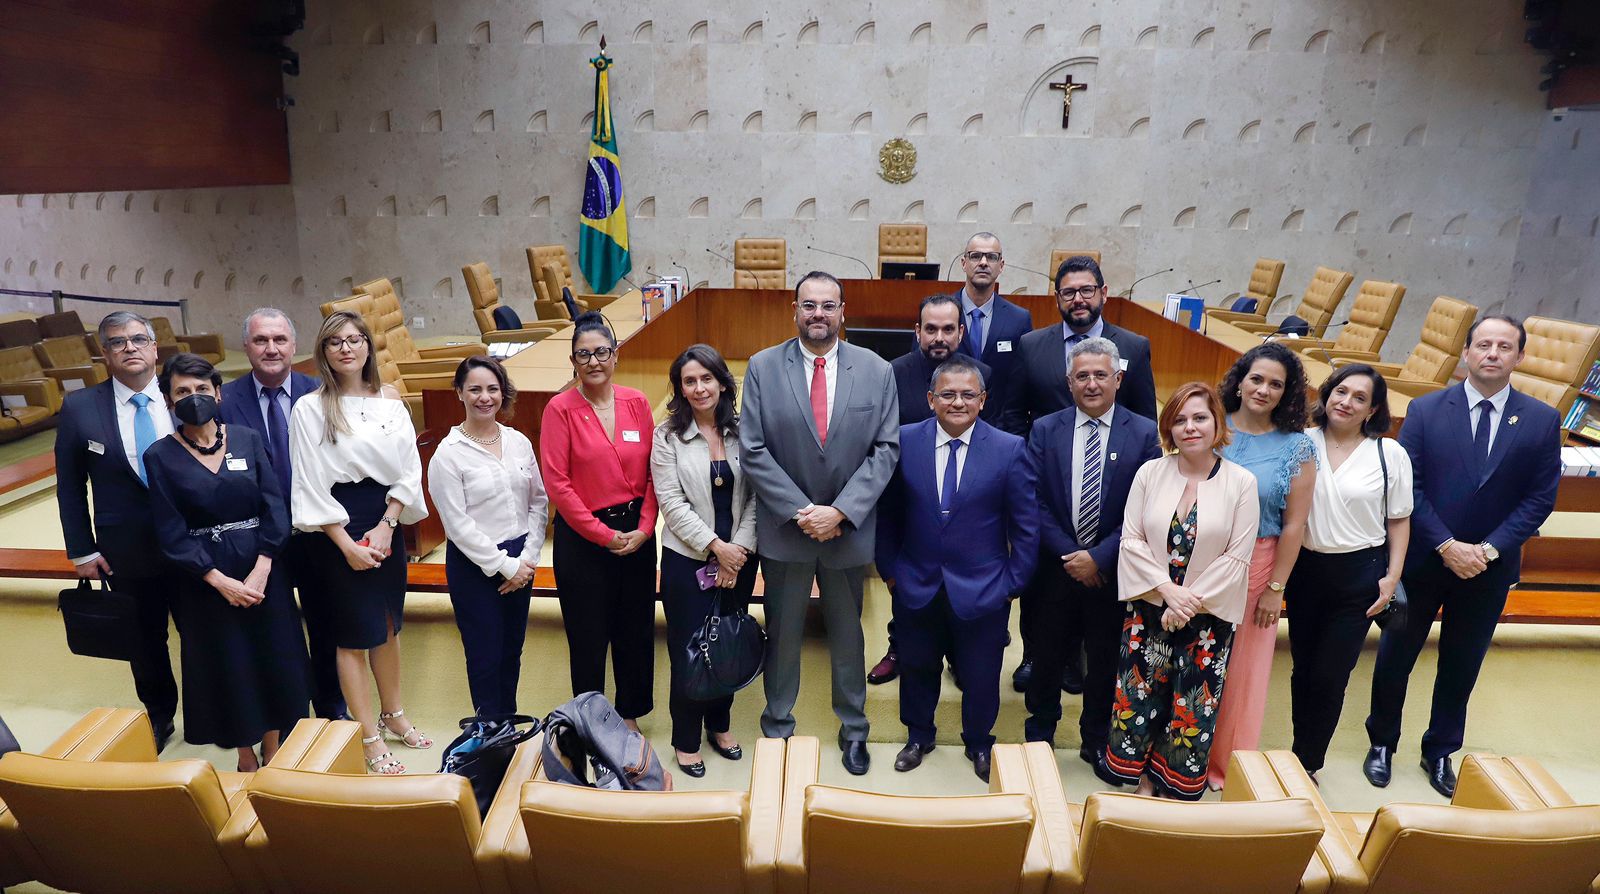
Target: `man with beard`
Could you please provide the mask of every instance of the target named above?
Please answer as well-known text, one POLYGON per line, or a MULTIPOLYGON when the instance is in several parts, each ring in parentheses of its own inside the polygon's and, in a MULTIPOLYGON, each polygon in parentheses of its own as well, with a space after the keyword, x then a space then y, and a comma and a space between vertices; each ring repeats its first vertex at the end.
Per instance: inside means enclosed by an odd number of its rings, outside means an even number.
MULTIPOLYGON (((1099 264, 1088 256, 1078 255, 1067 258, 1055 273, 1054 281, 1062 324, 1043 327, 1022 336, 1008 396, 1008 405, 1001 427, 1007 431, 1027 435, 1035 421, 1075 404, 1068 383, 1069 355, 1075 345, 1093 337, 1105 338, 1117 347, 1122 380, 1116 396, 1116 405, 1153 421, 1157 412, 1149 339, 1111 324, 1101 318, 1108 292, 1099 264)), ((1065 653, 1068 657, 1062 677, 1062 688, 1073 695, 1083 693, 1081 656, 1082 630, 1074 623, 1067 631, 1065 653)), ((1024 642, 1024 659, 1012 676, 1014 689, 1026 692, 1031 675, 1033 599, 1023 596, 1019 622, 1024 642)))
MULTIPOLYGON (((1032 327, 1032 316, 1027 310, 999 295, 998 280, 1005 266, 1000 240, 993 233, 980 232, 970 238, 960 259, 967 284, 952 297, 960 301, 961 320, 965 330, 957 350, 989 367, 984 374, 988 392, 987 407, 983 420, 993 423, 1005 416, 1020 340, 1032 327)), ((924 404, 919 390, 917 404, 924 404)))

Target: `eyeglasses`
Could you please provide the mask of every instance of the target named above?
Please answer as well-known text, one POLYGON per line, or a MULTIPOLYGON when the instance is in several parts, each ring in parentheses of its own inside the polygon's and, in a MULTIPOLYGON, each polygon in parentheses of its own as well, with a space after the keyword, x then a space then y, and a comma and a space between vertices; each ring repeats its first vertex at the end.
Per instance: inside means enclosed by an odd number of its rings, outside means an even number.
POLYGON ((963 402, 972 403, 987 392, 961 391, 941 391, 933 394, 937 399, 946 404, 951 404, 956 402, 958 398, 963 402))
POLYGON ((104 347, 113 352, 121 352, 130 347, 136 350, 142 350, 154 344, 154 339, 146 335, 135 335, 130 337, 116 336, 105 339, 103 343, 104 347))
POLYGON ((1059 299, 1070 300, 1076 297, 1084 300, 1088 300, 1094 297, 1097 292, 1104 287, 1092 285, 1087 285, 1079 287, 1069 287, 1058 290, 1057 295, 1059 299))
POLYGON ((1001 261, 1002 257, 1001 252, 967 251, 964 256, 966 260, 975 263, 986 261, 990 263, 995 263, 1001 261))
POLYGON ((323 343, 326 350, 333 351, 346 347, 353 351, 366 342, 366 336, 358 334, 342 338, 338 337, 328 337, 323 343))
POLYGON ((572 357, 579 365, 587 365, 591 360, 601 363, 609 361, 615 355, 615 348, 603 347, 594 350, 580 349, 573 352, 572 357))
POLYGON ((821 303, 810 301, 806 301, 799 304, 800 310, 807 314, 816 314, 819 310, 825 315, 830 316, 838 312, 842 306, 842 302, 834 302, 830 301, 821 303))
POLYGON ((1079 372, 1072 375, 1072 380, 1077 383, 1082 384, 1086 384, 1092 381, 1102 383, 1108 382, 1112 374, 1102 370, 1090 371, 1079 372))

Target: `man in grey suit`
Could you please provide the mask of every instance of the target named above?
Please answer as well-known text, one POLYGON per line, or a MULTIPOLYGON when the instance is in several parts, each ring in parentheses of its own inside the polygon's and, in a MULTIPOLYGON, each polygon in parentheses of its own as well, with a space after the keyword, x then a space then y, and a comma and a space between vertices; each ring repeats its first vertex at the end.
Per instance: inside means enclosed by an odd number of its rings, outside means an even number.
POLYGON ((839 739, 845 769, 856 776, 867 773, 864 642, 860 620, 864 578, 874 555, 876 506, 896 467, 899 451, 898 397, 891 366, 871 352, 839 341, 844 302, 840 281, 827 273, 812 271, 797 283, 794 302, 798 337, 759 352, 748 362, 740 424, 742 466, 757 494, 758 547, 765 584, 765 608, 770 642, 764 682, 767 704, 760 721, 764 736, 786 738, 793 733, 805 616, 814 580, 819 588, 831 659, 832 703, 841 724, 839 739))

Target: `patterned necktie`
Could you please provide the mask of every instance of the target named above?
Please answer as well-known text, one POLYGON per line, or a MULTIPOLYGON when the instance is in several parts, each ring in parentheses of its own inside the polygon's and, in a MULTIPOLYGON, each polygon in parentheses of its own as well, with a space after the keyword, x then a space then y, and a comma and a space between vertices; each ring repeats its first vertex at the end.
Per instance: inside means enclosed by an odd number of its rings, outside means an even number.
POLYGON ((136 466, 140 479, 148 485, 148 480, 143 456, 144 452, 158 440, 154 420, 148 408, 152 398, 142 393, 135 393, 128 399, 136 408, 134 420, 134 431, 136 466))
POLYGON ((1081 546, 1092 546, 1097 536, 1102 478, 1102 459, 1099 422, 1093 419, 1085 421, 1082 485, 1078 503, 1079 509, 1077 529, 1077 539, 1081 546))
POLYGON ((941 513, 947 516, 950 512, 958 486, 958 452, 963 443, 958 439, 953 439, 948 442, 948 453, 940 496, 940 505, 941 513))
POLYGON ((1479 401, 1479 416, 1473 439, 1474 452, 1479 464, 1480 475, 1487 474, 1493 402, 1486 398, 1479 401))
POLYGON ((263 388, 263 393, 267 398, 267 425, 270 455, 275 476, 279 483, 283 498, 286 502, 289 497, 291 461, 289 451, 286 419, 279 398, 285 394, 284 387, 263 388))
POLYGON ((971 321, 970 329, 976 350, 975 355, 981 356, 985 347, 985 312, 983 308, 974 308, 970 313, 971 321))
POLYGON ((814 366, 810 389, 810 401, 820 443, 825 446, 828 426, 827 408, 826 357, 813 359, 814 366))

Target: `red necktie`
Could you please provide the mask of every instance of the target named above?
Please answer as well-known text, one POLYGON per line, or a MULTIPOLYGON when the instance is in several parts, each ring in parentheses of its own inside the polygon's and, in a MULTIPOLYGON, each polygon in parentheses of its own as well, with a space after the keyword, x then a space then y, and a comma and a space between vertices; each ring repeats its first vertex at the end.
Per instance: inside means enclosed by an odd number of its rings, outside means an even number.
POLYGON ((827 413, 827 387, 825 370, 826 358, 814 358, 814 367, 810 390, 810 400, 820 442, 825 446, 828 426, 827 413))

